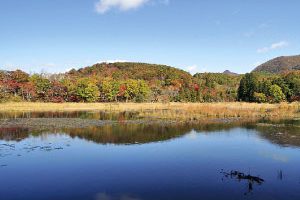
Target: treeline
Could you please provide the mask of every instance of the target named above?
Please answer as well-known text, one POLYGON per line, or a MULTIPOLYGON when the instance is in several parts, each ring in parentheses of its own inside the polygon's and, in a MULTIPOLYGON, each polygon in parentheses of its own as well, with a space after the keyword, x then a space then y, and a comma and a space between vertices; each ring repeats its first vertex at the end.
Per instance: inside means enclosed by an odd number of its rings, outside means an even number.
POLYGON ((72 70, 63 74, 28 74, 20 70, 12 71, 0 71, 0 102, 13 101, 29 101, 54 102, 58 103, 63 102, 227 102, 238 101, 261 102, 269 102, 294 101, 299 100, 300 76, 299 72, 293 72, 286 74, 279 75, 261 74, 254 73, 243 75, 235 75, 219 73, 200 73, 193 76, 185 71, 163 65, 155 65, 140 63, 121 63, 107 64, 103 63, 76 70, 72 70))
POLYGON ((148 84, 143 80, 136 80, 130 79, 122 81, 119 81, 108 78, 106 78, 98 82, 97 80, 88 78, 79 78, 75 79, 67 76, 61 76, 57 77, 56 75, 49 76, 42 74, 35 74, 31 76, 24 72, 18 70, 1 74, 2 77, 0 81, 0 101, 4 102, 7 101, 37 101, 61 103, 62 102, 99 102, 126 101, 131 101, 140 102, 145 101, 150 92, 148 84))
POLYGON ((278 103, 284 101, 292 102, 293 101, 300 101, 300 71, 291 72, 277 75, 272 74, 260 73, 251 73, 245 74, 245 76, 241 79, 239 88, 238 89, 238 100, 242 101, 263 103, 267 102, 272 103, 278 103))

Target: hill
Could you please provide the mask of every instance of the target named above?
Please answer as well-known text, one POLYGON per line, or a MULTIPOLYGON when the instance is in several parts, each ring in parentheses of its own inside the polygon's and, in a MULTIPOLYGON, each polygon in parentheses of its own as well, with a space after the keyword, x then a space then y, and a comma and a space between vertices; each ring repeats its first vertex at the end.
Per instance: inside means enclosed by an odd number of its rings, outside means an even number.
POLYGON ((176 75, 178 77, 187 78, 191 78, 192 75, 185 71, 180 69, 165 65, 152 64, 144 63, 122 62, 118 62, 116 63, 98 63, 91 66, 78 69, 77 71, 72 70, 67 74, 73 74, 85 76, 97 75, 107 77, 122 79, 128 79, 132 78, 137 79, 150 80, 158 77, 163 78, 176 75))
POLYGON ((280 73, 289 71, 300 70, 300 55, 296 55, 298 56, 284 56, 278 57, 267 62, 259 66, 252 71, 254 72, 261 72, 276 73, 280 73))
MULTIPOLYGON (((142 63, 124 62, 118 62, 116 63, 100 63, 77 70, 72 70, 66 73, 66 77, 72 80, 78 80, 78 78, 89 78, 89 80, 95 80, 100 88, 105 91, 110 91, 110 95, 115 97, 109 99, 115 99, 121 102, 125 95, 128 96, 126 93, 127 89, 133 91, 134 86, 143 84, 147 87, 147 91, 151 90, 150 95, 143 95, 148 97, 152 101, 169 101, 178 98, 180 92, 185 88, 193 87, 193 76, 189 73, 183 70, 175 68, 170 66, 164 65, 142 63), (111 92, 111 87, 115 87, 115 91, 111 92)), ((133 99, 137 97, 140 89, 136 88, 137 94, 133 99)), ((107 99, 107 95, 101 99, 107 99)))
POLYGON ((116 63, 101 63, 88 67, 82 68, 78 70, 72 70, 66 75, 76 78, 81 77, 89 77, 92 79, 96 79, 101 82, 104 79, 108 79, 120 81, 124 80, 125 81, 129 79, 136 80, 144 80, 150 86, 152 93, 156 94, 154 99, 161 101, 164 99, 168 101, 200 101, 204 102, 207 101, 211 102, 222 101, 234 101, 236 98, 236 93, 240 78, 239 75, 228 70, 223 73, 198 73, 193 76, 189 73, 183 70, 165 65, 150 64, 144 63, 122 62, 116 63))
POLYGON ((72 70, 67 73, 67 75, 72 75, 84 77, 95 76, 99 79, 106 78, 110 78, 118 80, 139 79, 151 82, 154 81, 160 81, 167 85, 170 85, 179 80, 186 84, 190 84, 192 79, 193 78, 191 74, 183 70, 172 67, 165 65, 150 64, 144 63, 122 62, 118 62, 116 63, 99 63, 89 67, 82 68, 78 70, 72 70))
POLYGON ((236 73, 229 70, 226 70, 222 73, 224 74, 236 76, 240 75, 236 73))

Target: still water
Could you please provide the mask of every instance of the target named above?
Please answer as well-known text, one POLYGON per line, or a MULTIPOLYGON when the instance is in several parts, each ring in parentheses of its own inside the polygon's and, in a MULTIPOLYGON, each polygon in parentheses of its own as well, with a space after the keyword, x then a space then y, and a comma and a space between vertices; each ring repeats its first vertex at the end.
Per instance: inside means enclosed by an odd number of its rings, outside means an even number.
POLYGON ((72 128, 57 130, 30 130, 25 127, 0 127, 0 200, 33 200, 37 199, 54 200, 66 199, 79 200, 186 200, 203 199, 207 200, 222 199, 265 199, 300 200, 300 122, 295 121, 275 123, 223 124, 200 125, 174 124, 155 124, 151 125, 139 124, 116 124, 99 127, 77 128, 72 128))

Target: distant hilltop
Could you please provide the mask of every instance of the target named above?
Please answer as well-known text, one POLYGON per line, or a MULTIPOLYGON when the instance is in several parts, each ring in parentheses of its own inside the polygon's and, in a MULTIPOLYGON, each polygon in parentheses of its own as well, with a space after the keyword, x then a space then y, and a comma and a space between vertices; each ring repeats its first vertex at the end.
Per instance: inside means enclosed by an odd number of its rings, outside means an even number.
POLYGON ((232 75, 238 76, 240 74, 232 72, 229 70, 225 70, 223 73, 223 74, 232 75))
POLYGON ((255 72, 261 72, 278 73, 287 72, 289 71, 300 70, 300 55, 295 55, 297 56, 284 56, 278 57, 266 62, 266 63, 260 65, 252 71, 255 72))

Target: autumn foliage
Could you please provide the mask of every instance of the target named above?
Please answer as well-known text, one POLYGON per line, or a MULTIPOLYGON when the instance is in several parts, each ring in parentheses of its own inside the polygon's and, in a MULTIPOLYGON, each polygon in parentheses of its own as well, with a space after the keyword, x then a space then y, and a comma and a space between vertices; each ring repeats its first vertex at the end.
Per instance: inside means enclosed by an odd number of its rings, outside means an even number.
POLYGON ((277 103, 283 101, 294 101, 300 99, 299 88, 300 77, 299 72, 288 73, 279 75, 273 75, 257 74, 238 75, 219 73, 200 73, 193 76, 189 73, 179 69, 163 65, 158 65, 139 63, 102 63, 87 67, 77 70, 73 69, 66 73, 60 74, 28 74, 20 70, 12 71, 0 71, 0 102, 13 101, 48 102, 62 103, 63 102, 225 102, 242 101, 265 102, 277 103))

